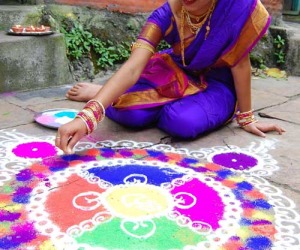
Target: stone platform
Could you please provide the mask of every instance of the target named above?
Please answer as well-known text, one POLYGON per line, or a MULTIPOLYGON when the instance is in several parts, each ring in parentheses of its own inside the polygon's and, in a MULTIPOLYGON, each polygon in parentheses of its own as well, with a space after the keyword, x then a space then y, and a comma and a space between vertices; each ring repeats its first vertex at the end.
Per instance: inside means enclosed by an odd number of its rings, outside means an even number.
POLYGON ((38 89, 70 83, 72 80, 71 75, 69 71, 63 35, 59 34, 55 34, 44 36, 21 36, 7 35, 7 33, 2 31, 0 35, 0 92, 6 92, 20 90, 38 89))

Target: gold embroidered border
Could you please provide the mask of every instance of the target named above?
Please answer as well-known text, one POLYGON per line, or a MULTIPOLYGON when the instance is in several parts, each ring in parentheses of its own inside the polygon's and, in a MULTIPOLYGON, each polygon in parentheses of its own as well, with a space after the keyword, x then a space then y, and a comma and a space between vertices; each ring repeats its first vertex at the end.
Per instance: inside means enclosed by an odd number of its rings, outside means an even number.
MULTIPOLYGON (((202 77, 200 83, 198 84, 188 81, 188 85, 180 97, 175 97, 175 98, 163 96, 159 94, 158 89, 150 89, 143 91, 132 92, 126 93, 121 96, 114 102, 113 106, 116 108, 132 108, 142 106, 148 104, 152 106, 158 106, 165 103, 178 99, 182 97, 194 94, 204 90, 207 88, 207 84, 202 77)), ((173 68, 175 72, 174 76, 167 85, 168 85, 169 90, 172 89, 172 84, 171 86, 172 81, 178 81, 181 88, 184 80, 184 72, 181 71, 172 59, 169 54, 161 54, 159 55, 157 54, 152 57, 163 57, 166 62, 173 68)), ((160 90, 164 90, 161 87, 160 90)))
POLYGON ((169 27, 166 31, 165 36, 166 36, 173 30, 175 21, 174 17, 171 18, 171 23, 169 27))
MULTIPOLYGON (((174 54, 179 55, 181 55, 181 46, 180 42, 176 42, 178 43, 175 43, 172 47, 174 54)), ((186 49, 193 41, 196 38, 195 35, 193 35, 189 37, 184 39, 184 48, 186 49)))
POLYGON ((239 38, 235 45, 225 54, 221 57, 218 60, 214 66, 223 66, 225 65, 230 66, 234 66, 244 54, 259 37, 267 24, 269 16, 268 12, 266 10, 260 1, 258 1, 257 5, 242 30, 239 38))
MULTIPOLYGON (((126 93, 121 96, 112 106, 116 108, 126 108, 130 107, 133 108, 136 106, 151 104, 158 104, 154 106, 157 106, 177 99, 179 98, 174 98, 164 97, 159 94, 155 89, 149 89, 149 90, 138 92, 126 93)), ((204 90, 207 86, 201 84, 199 87, 189 82, 188 86, 185 91, 183 95, 184 96, 186 96, 191 95, 204 90)))
POLYGON ((149 22, 147 22, 143 27, 138 37, 139 39, 143 39, 149 42, 156 48, 157 44, 158 45, 162 38, 162 33, 160 28, 156 24, 149 22))

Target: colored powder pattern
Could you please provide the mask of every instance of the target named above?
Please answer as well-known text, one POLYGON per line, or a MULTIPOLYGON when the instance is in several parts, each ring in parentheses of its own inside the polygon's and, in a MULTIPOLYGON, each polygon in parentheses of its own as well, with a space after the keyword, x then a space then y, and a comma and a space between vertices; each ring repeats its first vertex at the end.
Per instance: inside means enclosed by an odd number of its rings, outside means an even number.
POLYGON ((246 245, 246 247, 250 249, 263 250, 267 250, 272 248, 272 243, 270 239, 266 237, 261 236, 257 236, 255 237, 251 237, 247 240, 246 245))
POLYGON ((212 161, 215 163, 225 167, 228 168, 236 170, 245 170, 250 169, 257 165, 258 161, 258 160, 251 156, 243 153, 229 152, 231 153, 221 153, 214 156, 213 155, 212 161))
POLYGON ((204 221, 210 225, 215 231, 219 226, 219 222, 223 217, 225 206, 222 201, 217 192, 213 189, 205 184, 195 179, 181 186, 176 187, 172 191, 173 194, 186 192, 194 194, 197 199, 196 204, 192 207, 188 209, 179 209, 181 208, 175 209, 180 212, 180 214, 184 215, 189 218, 193 221, 204 221), (199 190, 201 192, 195 192, 195 190, 199 190))
POLYGON ((25 169, 21 171, 16 175, 16 179, 19 181, 23 181, 22 182, 31 180, 33 176, 33 172, 29 169, 25 169))
POLYGON ((147 183, 159 186, 163 183, 172 181, 173 179, 178 178, 184 175, 175 171, 171 169, 165 169, 162 171, 157 168, 149 166, 144 166, 132 164, 129 168, 123 165, 118 165, 106 168, 92 168, 87 171, 102 179, 114 185, 124 184, 124 179, 129 175, 134 174, 136 179, 138 179, 137 175, 147 176, 147 183))
POLYGON ((51 158, 43 159, 42 162, 45 166, 48 166, 50 170, 54 172, 56 171, 60 171, 68 167, 69 165, 68 161, 64 161, 63 159, 57 157, 53 157, 51 158))
POLYGON ((108 223, 104 223, 98 226, 93 230, 85 233, 76 239, 80 243, 89 244, 91 241, 95 247, 102 247, 105 249, 117 249, 136 250, 138 245, 138 249, 182 249, 187 245, 193 245, 206 240, 205 236, 202 236, 184 227, 179 227, 176 223, 165 218, 159 219, 161 220, 154 219, 154 223, 156 226, 156 230, 154 235, 146 239, 137 236, 146 235, 152 229, 151 224, 147 227, 143 227, 133 223, 124 226, 122 230, 116 230, 116 228, 120 228, 121 220, 117 218, 108 223), (123 230, 127 231, 136 236, 137 237, 129 237, 123 230))
POLYGON ((29 202, 30 196, 30 192, 31 194, 32 189, 28 187, 20 187, 14 192, 13 197, 13 199, 12 200, 17 203, 21 203, 25 204, 29 202))
POLYGON ((14 221, 20 218, 21 214, 22 213, 13 213, 8 211, 4 211, 0 210, 0 222, 9 221, 14 221))
MULTIPOLYGON (((153 185, 159 186, 163 184, 184 176, 183 174, 170 168, 166 168, 161 169, 151 166, 144 165, 142 166, 133 164, 127 165, 122 164, 120 165, 116 164, 116 165, 101 167, 93 167, 88 170, 89 173, 115 186, 124 184, 124 180, 127 176, 134 175, 130 181, 143 183, 144 179, 142 176, 147 176, 147 183, 153 185)), ((201 202, 199 207, 195 206, 195 211, 189 209, 188 217, 197 220, 204 219, 199 217, 195 217, 197 214, 196 210, 204 211, 200 214, 206 215, 206 219, 211 218, 210 222, 213 226, 214 230, 219 227, 218 222, 222 217, 224 208, 224 205, 217 194, 207 187, 205 191, 205 185, 201 186, 191 182, 191 190, 201 190, 202 195, 203 194, 211 192, 206 198, 199 199, 201 202), (203 201, 208 203, 208 207, 205 207, 203 201), (212 210, 210 215, 207 211, 212 210), (205 208, 201 208, 201 203, 204 207, 205 208), (216 197, 215 200, 211 197, 216 197)), ((101 149, 98 157, 93 150, 93 158, 95 155, 97 159, 130 158, 134 156, 129 150, 124 150, 101 149)), ((100 233, 98 231, 103 225, 108 226, 116 219, 113 220, 86 232, 82 238, 82 242, 87 241, 87 242, 92 241, 94 245, 99 241, 94 238, 100 233)), ((167 162, 169 157, 165 154, 160 152, 149 150, 144 151, 145 157, 139 151, 139 156, 144 158, 158 160, 162 162, 167 162)), ((204 173, 209 171, 204 167, 199 167, 200 164, 196 160, 188 158, 182 158, 177 161, 178 165, 191 168, 195 164, 199 173, 204 173)), ((233 173, 229 170, 218 168, 216 179, 221 180, 232 177, 233 173)), ((111 237, 108 237, 104 234, 106 240, 102 239, 99 243, 99 247, 105 247, 107 243, 108 248, 115 247, 119 247, 109 244, 111 237)), ((75 161, 79 159, 77 155, 71 155, 69 156, 62 156, 61 159, 67 162, 75 161)), ((248 191, 250 184, 246 182, 241 181, 236 183, 235 189, 239 189, 239 185, 248 191)), ((125 235, 120 231, 122 233, 122 237, 126 237, 131 243, 134 242, 133 238, 125 235)), ((244 190, 240 188, 241 197, 244 202, 244 190)), ((187 188, 182 186, 182 190, 188 190, 187 188)), ((109 234, 111 234, 111 230, 105 230, 109 234)), ((162 218, 154 220, 157 221, 164 220, 162 218)), ((132 250, 137 245, 132 244, 132 250)), ((156 241, 158 242, 162 242, 162 238, 156 241)), ((115 237, 116 230, 113 230, 115 237)), ((139 245, 144 244, 139 241, 139 245)), ((126 249, 130 249, 130 246, 126 247, 126 249)), ((120 229, 120 224, 117 225, 120 229)), ((250 222, 249 227, 252 225, 250 222)), ((170 238, 173 239, 174 235, 170 238)))
POLYGON ((56 147, 51 144, 47 142, 27 142, 29 143, 25 143, 17 145, 16 147, 12 149, 12 152, 17 156, 23 158, 28 158, 33 159, 44 158, 56 155, 57 151, 56 147))
POLYGON ((87 150, 78 154, 58 156, 54 146, 40 142, 34 142, 19 145, 12 150, 16 156, 35 159, 42 158, 41 166, 32 165, 16 174, 14 179, 5 184, 12 187, 10 198, 10 206, 17 206, 16 211, 0 210, 0 221, 8 223, 7 230, 0 232, 0 249, 33 249, 37 247, 53 246, 57 243, 50 232, 35 229, 35 223, 41 228, 43 224, 56 224, 56 234, 67 234, 68 230, 72 229, 81 231, 79 235, 74 234, 75 245, 73 249, 79 249, 83 246, 99 247, 105 249, 145 249, 184 249, 187 245, 194 249, 201 249, 198 244, 210 244, 212 249, 230 250, 234 249, 265 250, 272 248, 276 233, 273 207, 266 197, 249 182, 229 169, 247 169, 258 165, 256 159, 245 154, 226 153, 214 158, 214 164, 204 164, 193 158, 179 154, 148 149, 122 149, 102 148, 87 150), (233 220, 237 214, 238 208, 241 210, 240 217, 236 222, 240 226, 238 231, 231 231, 224 237, 225 241, 218 245, 217 242, 221 240, 223 234, 208 238, 206 233, 214 234, 226 222, 225 213, 231 214, 233 220), (223 184, 240 206, 235 204, 229 209, 228 201, 224 202, 226 195, 219 193, 223 184), (59 188, 49 192, 36 193, 35 189, 42 189, 38 185, 42 181, 59 188), (192 225, 201 222, 206 223, 212 230, 197 231, 192 225), (29 212, 25 208, 32 200, 40 197, 44 202, 36 202, 37 208, 31 207, 29 212), (95 224, 91 225, 96 219, 97 212, 105 213, 106 220, 100 220, 95 224), (60 218, 62 214, 71 212, 68 216, 68 225, 64 225, 64 220, 60 218), (40 209, 50 213, 48 219, 38 215, 40 209), (171 211, 182 219, 177 220, 168 215, 171 211), (141 159, 146 163, 140 164, 132 159, 141 159), (85 174, 82 175, 81 163, 85 166, 85 174), (61 203, 53 204, 53 197, 56 201, 63 199, 61 203), (199 176, 209 176, 200 181, 199 176), (75 199, 79 194, 84 196, 75 199), (183 219, 188 219, 186 225, 183 219), (30 217, 30 213, 37 216, 30 217), (124 209, 119 208, 121 203, 124 209), (69 172, 71 177, 67 178, 69 172))
POLYGON ((20 224, 12 226, 11 230, 13 230, 11 234, 0 238, 0 249, 14 249, 25 243, 29 242, 33 240, 37 237, 37 232, 36 232, 32 223, 25 222, 24 224, 20 224))

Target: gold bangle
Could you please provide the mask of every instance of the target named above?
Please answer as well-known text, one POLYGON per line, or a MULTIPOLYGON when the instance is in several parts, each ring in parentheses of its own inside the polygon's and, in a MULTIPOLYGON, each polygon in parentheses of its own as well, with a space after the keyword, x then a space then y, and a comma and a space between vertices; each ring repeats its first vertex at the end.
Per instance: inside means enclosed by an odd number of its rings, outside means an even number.
POLYGON ((104 119, 106 115, 106 111, 104 105, 99 101, 95 99, 91 99, 93 100, 90 100, 87 104, 94 102, 97 103, 100 108, 101 108, 102 112, 101 111, 102 115, 99 121, 97 122, 102 122, 104 119))
POLYGON ((135 42, 133 43, 132 43, 131 47, 131 51, 132 51, 137 48, 140 48, 145 49, 152 53, 153 54, 155 54, 155 50, 153 46, 150 45, 145 43, 135 42))
POLYGON ((254 115, 253 110, 248 110, 250 111, 242 112, 238 111, 236 114, 236 120, 238 124, 241 128, 243 128, 247 126, 256 122, 257 122, 254 115))
POLYGON ((252 120, 244 123, 239 124, 240 127, 243 128, 251 124, 256 123, 259 121, 255 119, 252 120))
POLYGON ((244 117, 251 116, 253 113, 253 109, 245 112, 240 112, 239 110, 236 114, 237 116, 244 117))
POLYGON ((84 109, 89 110, 93 113, 92 114, 98 123, 102 121, 105 117, 105 109, 102 103, 94 99, 93 99, 89 101, 88 101, 84 108, 84 109))
POLYGON ((80 112, 83 112, 86 116, 88 119, 89 120, 93 123, 94 127, 98 126, 97 125, 97 121, 92 110, 87 108, 85 108, 80 112))

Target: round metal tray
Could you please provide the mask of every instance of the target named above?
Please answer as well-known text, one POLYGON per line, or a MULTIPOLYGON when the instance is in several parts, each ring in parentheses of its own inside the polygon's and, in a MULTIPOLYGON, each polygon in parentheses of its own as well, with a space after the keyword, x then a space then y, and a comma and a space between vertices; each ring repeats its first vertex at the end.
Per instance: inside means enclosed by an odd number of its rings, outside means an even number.
POLYGON ((50 35, 54 33, 53 31, 36 32, 25 32, 27 31, 21 32, 14 32, 10 29, 11 30, 7 31, 8 36, 9 35, 24 36, 41 36, 50 35))
POLYGON ((34 120, 39 124, 49 128, 57 129, 58 128, 62 125, 67 123, 74 119, 79 111, 80 110, 72 109, 58 108, 56 109, 51 109, 36 113, 34 116, 34 120))

